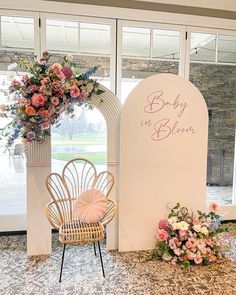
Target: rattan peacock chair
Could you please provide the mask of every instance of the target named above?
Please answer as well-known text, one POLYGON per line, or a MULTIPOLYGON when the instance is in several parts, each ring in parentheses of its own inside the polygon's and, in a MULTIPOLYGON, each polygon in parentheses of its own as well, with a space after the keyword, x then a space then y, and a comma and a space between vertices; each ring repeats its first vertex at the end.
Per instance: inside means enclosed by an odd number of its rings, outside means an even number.
POLYGON ((59 230, 59 240, 63 245, 64 243, 59 281, 61 282, 65 251, 66 244, 72 244, 93 243, 95 256, 96 254, 96 241, 98 245, 103 275, 105 277, 104 269, 100 245, 100 241, 104 239, 105 235, 105 225, 109 223, 114 218, 117 209, 116 202, 108 198, 109 195, 114 185, 114 177, 110 172, 105 171, 98 174, 94 165, 88 160, 81 158, 77 158, 70 161, 65 165, 61 175, 57 173, 51 173, 46 179, 46 186, 51 196, 52 200, 46 207, 46 215, 52 227, 59 230), (105 215, 101 221, 91 224, 84 223, 77 218, 75 214, 74 205, 77 198, 81 193, 92 188, 100 190, 107 198, 108 204, 108 209, 105 215))

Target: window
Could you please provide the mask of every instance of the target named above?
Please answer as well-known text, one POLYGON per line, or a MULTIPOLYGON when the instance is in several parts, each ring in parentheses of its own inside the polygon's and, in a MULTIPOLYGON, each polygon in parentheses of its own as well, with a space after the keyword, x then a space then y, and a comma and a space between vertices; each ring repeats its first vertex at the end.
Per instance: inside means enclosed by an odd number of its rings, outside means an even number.
POLYGON ((124 103, 128 95, 137 84, 145 78, 158 73, 171 73, 178 74, 179 70, 180 48, 180 44, 181 32, 177 30, 163 29, 159 29, 155 27, 140 27, 123 25, 122 30, 122 67, 121 90, 121 102, 124 103))

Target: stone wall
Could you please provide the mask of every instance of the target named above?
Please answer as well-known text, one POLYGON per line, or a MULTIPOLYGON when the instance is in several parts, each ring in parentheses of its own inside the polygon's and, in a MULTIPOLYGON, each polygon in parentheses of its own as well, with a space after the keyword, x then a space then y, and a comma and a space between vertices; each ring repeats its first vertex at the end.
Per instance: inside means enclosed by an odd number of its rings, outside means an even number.
MULTIPOLYGON (((74 60, 78 65, 81 71, 82 72, 83 72, 94 66, 98 66, 98 70, 96 73, 97 76, 105 77, 109 77, 110 75, 110 58, 108 57, 94 56, 78 55, 74 55, 74 60)), ((33 52, 20 51, 14 52, 16 51, 9 51, 1 50, 0 53, 0 71, 7 71, 7 66, 12 63, 17 63, 19 62, 19 58, 23 57, 27 58, 28 57, 32 57, 34 56, 33 52)), ((62 54, 53 54, 50 60, 51 63, 55 63, 62 59, 65 56, 62 54)))
POLYGON ((232 185, 233 177, 234 154, 235 142, 236 114, 236 66, 224 65, 201 64, 193 63, 190 67, 190 81, 197 86, 205 98, 209 112, 209 129, 208 152, 208 184, 232 185))
POLYGON ((143 79, 155 74, 160 73, 169 73, 178 74, 178 69, 179 63, 175 61, 167 61, 147 60, 135 59, 127 58, 123 58, 122 61, 122 78, 128 78, 143 79))

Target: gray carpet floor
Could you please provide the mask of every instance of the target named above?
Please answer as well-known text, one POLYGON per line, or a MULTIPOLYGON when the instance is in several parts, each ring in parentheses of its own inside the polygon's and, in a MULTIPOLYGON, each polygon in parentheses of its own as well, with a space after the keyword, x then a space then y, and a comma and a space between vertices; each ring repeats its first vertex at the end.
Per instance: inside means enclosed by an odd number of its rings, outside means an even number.
POLYGON ((30 258, 26 256, 26 236, 18 236, 0 237, 0 295, 7 295, 33 294, 42 295, 61 295, 59 294, 72 295, 76 294, 83 295, 120 295, 124 294, 133 295, 199 295, 204 294, 211 295, 236 295, 236 225, 230 225, 231 233, 223 238, 230 249, 227 253, 227 258, 220 264, 216 264, 209 267, 197 266, 184 269, 179 266, 174 266, 163 261, 149 260, 149 252, 133 252, 119 253, 116 251, 106 251, 104 242, 102 246, 103 257, 106 275, 106 279, 103 278, 100 263, 99 256, 94 257, 93 244, 73 246, 69 246, 66 251, 62 282, 58 282, 61 261, 62 247, 59 243, 57 234, 53 234, 53 253, 50 257, 36 256, 30 258))

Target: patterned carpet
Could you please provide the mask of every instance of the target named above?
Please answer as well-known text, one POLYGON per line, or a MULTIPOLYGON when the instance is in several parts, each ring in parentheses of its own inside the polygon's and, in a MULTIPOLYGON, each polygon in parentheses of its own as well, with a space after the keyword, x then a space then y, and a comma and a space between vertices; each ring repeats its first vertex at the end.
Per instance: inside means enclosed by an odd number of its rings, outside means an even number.
POLYGON ((106 279, 103 278, 100 263, 99 256, 95 257, 93 251, 93 245, 69 246, 66 252, 62 283, 58 283, 62 249, 57 240, 57 234, 54 234, 53 241, 53 254, 49 257, 41 257, 27 258, 26 253, 26 237, 22 236, 0 237, 0 295, 6 295, 34 294, 41 295, 58 295, 62 294, 69 295, 101 295, 123 295, 121 294, 136 295, 199 295, 203 294, 212 295, 236 295, 236 224, 230 226, 230 234, 224 238, 231 249, 227 254, 228 258, 221 264, 205 267, 199 266, 186 269, 160 261, 148 261, 149 253, 145 252, 138 252, 118 253, 117 251, 107 252, 103 245, 102 249, 106 274, 106 279))

